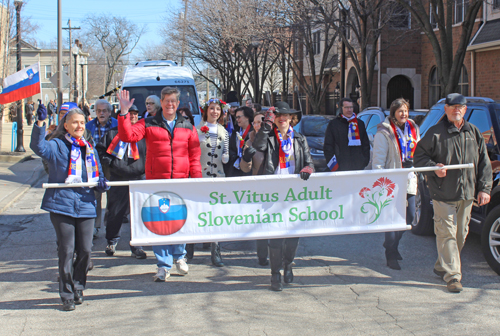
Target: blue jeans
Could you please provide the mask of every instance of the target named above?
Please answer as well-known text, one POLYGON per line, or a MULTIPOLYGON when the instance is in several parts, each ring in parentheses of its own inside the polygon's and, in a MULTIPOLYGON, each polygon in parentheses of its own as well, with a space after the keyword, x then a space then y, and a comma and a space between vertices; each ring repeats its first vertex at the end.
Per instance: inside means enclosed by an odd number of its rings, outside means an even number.
POLYGON ((48 126, 50 126, 53 120, 53 116, 51 115, 49 115, 48 118, 48 126))
POLYGON ((169 271, 172 267, 174 262, 174 257, 176 261, 177 260, 185 258, 186 252, 185 248, 186 244, 179 244, 175 245, 161 245, 153 246, 153 251, 157 260, 157 264, 158 268, 165 268, 169 271))

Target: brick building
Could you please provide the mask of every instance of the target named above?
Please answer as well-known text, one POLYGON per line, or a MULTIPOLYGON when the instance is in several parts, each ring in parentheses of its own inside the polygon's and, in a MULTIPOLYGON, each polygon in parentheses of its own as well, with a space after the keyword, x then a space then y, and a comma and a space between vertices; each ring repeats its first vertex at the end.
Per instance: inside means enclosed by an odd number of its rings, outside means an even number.
MULTIPOLYGON (((387 109, 395 98, 403 97, 409 100, 413 109, 428 109, 442 96, 437 77, 436 63, 431 44, 425 34, 420 31, 416 23, 411 21, 411 15, 408 15, 406 20, 398 20, 397 25, 390 25, 383 30, 379 43, 379 50, 369 106, 379 106, 387 109)), ((476 19, 471 40, 468 46, 461 72, 458 91, 467 96, 480 96, 500 100, 500 65, 498 61, 500 57, 500 0, 486 1, 476 19)), ((347 55, 345 73, 345 97, 358 98, 358 75, 352 62, 347 55)), ((463 0, 456 0, 453 15, 454 22, 453 27, 454 47, 455 49, 462 29, 461 25, 466 9, 463 0)), ((329 93, 324 103, 325 108, 322 113, 333 114, 331 98, 334 94, 336 84, 341 78, 338 70, 329 86, 329 93)))

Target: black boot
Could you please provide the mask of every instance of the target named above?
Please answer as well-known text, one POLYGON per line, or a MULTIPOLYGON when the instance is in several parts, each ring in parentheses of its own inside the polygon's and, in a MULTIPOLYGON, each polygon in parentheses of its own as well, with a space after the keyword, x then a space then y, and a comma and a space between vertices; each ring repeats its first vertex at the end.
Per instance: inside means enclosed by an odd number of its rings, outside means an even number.
POLYGON ((193 259, 194 253, 194 244, 186 244, 186 248, 185 246, 186 252, 186 258, 190 260, 193 259))
POLYGON ((220 246, 216 241, 215 243, 211 243, 211 256, 212 264, 215 266, 219 267, 223 267, 224 266, 224 262, 223 264, 221 256, 220 251, 220 246))
POLYGON ((269 248, 269 256, 271 271, 271 290, 276 291, 282 291, 283 287, 281 281, 281 275, 280 271, 283 263, 282 254, 282 248, 269 248))
POLYGON ((292 269, 292 265, 296 252, 298 245, 298 238, 289 238, 285 239, 284 248, 283 258, 284 268, 284 283, 292 283, 294 277, 292 269))
POLYGON ((257 253, 259 265, 264 266, 270 265, 267 259, 268 257, 268 241, 267 239, 265 240, 257 240, 256 243, 257 249, 257 253))

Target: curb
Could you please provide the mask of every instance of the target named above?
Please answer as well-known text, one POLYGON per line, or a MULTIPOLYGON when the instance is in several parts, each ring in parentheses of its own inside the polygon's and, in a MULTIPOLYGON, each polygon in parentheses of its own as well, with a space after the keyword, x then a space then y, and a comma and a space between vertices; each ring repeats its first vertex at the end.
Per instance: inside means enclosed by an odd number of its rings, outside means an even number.
MULTIPOLYGON (((0 202, 0 214, 6 210, 39 181, 43 177, 46 175, 45 171, 41 162, 40 161, 40 165, 33 171, 33 173, 27 182, 21 185, 12 192, 9 196, 8 200, 4 202, 0 202)), ((31 155, 27 155, 20 160, 25 161, 31 159, 31 155)))
POLYGON ((13 163, 18 163, 31 159, 32 155, 32 153, 21 153, 19 154, 13 154, 9 155, 5 154, 0 154, 0 162, 13 163))

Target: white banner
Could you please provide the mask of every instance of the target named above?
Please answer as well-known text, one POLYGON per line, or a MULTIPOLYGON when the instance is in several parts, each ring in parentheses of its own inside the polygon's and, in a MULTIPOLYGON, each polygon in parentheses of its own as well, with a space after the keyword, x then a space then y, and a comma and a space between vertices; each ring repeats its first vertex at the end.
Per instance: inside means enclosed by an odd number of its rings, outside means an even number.
POLYGON ((298 175, 278 175, 235 178, 130 181, 132 237, 131 244, 141 246, 167 244, 245 240, 288 237, 297 237, 406 230, 406 197, 408 170, 404 169, 380 170, 313 174, 308 181, 302 181, 298 175))

